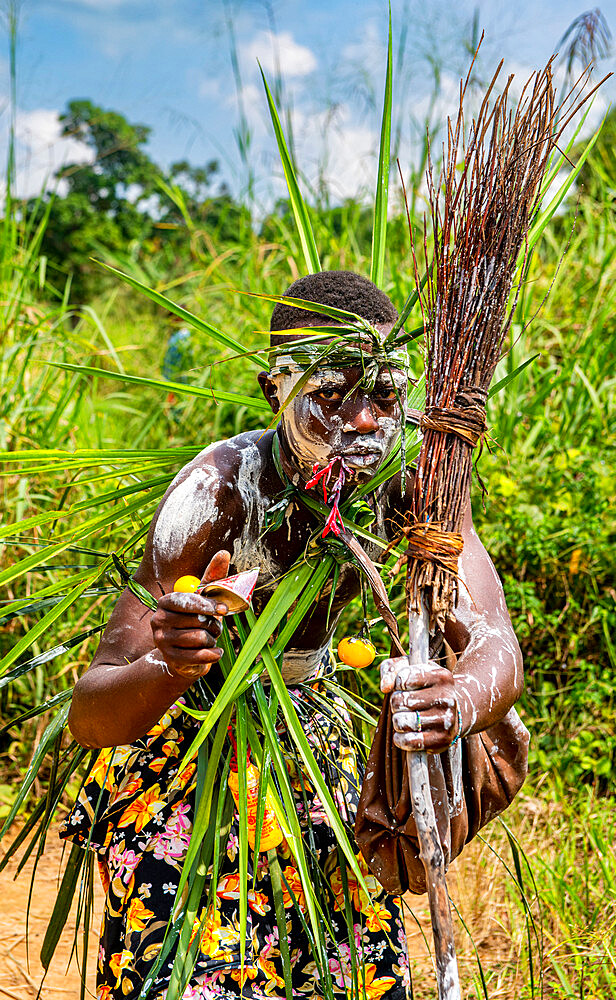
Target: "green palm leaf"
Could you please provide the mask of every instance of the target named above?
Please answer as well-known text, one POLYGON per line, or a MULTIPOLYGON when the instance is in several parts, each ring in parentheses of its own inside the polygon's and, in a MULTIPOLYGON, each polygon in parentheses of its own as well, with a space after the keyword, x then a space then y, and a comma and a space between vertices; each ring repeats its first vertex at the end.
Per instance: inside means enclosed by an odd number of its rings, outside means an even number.
MULTIPOLYGON (((101 507, 106 507, 119 499, 139 493, 147 492, 152 489, 156 490, 156 495, 162 495, 169 484, 170 476, 166 475, 147 480, 143 480, 125 487, 94 496, 85 500, 77 502, 63 509, 34 516, 14 524, 7 525, 0 529, 0 539, 13 536, 17 530, 21 534, 33 528, 74 517, 77 513, 101 507)), ((83 486, 84 482, 80 480, 79 485, 83 486)), ((130 474, 135 475, 134 469, 130 474)))
MULTIPOLYGON (((316 567, 309 562, 292 569, 283 579, 261 613, 258 621, 252 629, 225 680, 212 708, 205 712, 190 712, 194 717, 202 719, 203 724, 184 757, 185 762, 192 760, 222 713, 235 699, 245 678, 282 619, 306 587, 311 587, 316 596, 321 585, 317 578, 316 586, 312 578, 316 567)), ((259 677, 257 671, 253 679, 259 677)))
MULTIPOLYGON (((246 350, 241 343, 218 329, 208 322, 192 313, 162 294, 156 291, 144 283, 114 267, 101 261, 96 261, 97 264, 118 277, 136 290, 141 292, 157 305, 172 313, 222 347, 230 348, 237 353, 242 353, 246 350)), ((261 362, 258 358, 248 355, 248 359, 254 364, 260 366, 261 362)))
POLYGON ((40 955, 41 964, 44 969, 48 969, 50 963, 69 915, 77 884, 84 865, 87 859, 86 853, 80 844, 72 844, 68 862, 64 871, 61 885, 56 898, 51 918, 47 928, 40 955))
MULTIPOLYGON (((555 214, 571 188, 595 145, 604 126, 608 111, 603 118, 599 126, 586 144, 574 168, 568 171, 566 176, 546 207, 539 214, 529 232, 527 254, 532 249, 543 234, 548 224, 555 214)), ((570 163, 568 152, 572 149, 578 134, 582 128, 590 111, 590 106, 580 121, 566 148, 556 160, 551 170, 546 177, 543 187, 543 193, 547 191, 565 165, 570 163)))
POLYGON ((46 728, 34 753, 32 759, 23 779, 18 793, 0 831, 0 839, 6 834, 17 815, 28 794, 31 787, 37 776, 41 764, 48 751, 65 725, 68 716, 69 706, 65 704, 58 712, 52 721, 46 728))
MULTIPOLYGON (((82 575, 78 583, 38 622, 24 635, 13 646, 0 662, 0 673, 4 672, 13 663, 62 616, 93 583, 108 570, 112 569, 114 565, 113 555, 108 555, 98 566, 82 575)), ((40 551, 18 563, 14 568, 9 567, 4 575, 10 576, 13 568, 17 577, 35 567, 42 557, 40 551)), ((118 548, 117 553, 121 555, 124 551, 128 550, 147 532, 147 525, 136 532, 118 548)), ((70 546, 70 540, 48 547, 42 551, 48 556, 70 546)), ((110 514, 92 520, 90 529, 104 523, 110 520, 110 514)), ((135 511, 140 506, 136 500, 133 505, 135 511)))
POLYGON ((518 377, 522 372, 538 358, 541 356, 539 352, 517 366, 515 370, 501 379, 491 387, 488 394, 488 398, 490 398, 499 392, 518 377))
MULTIPOLYGON (((285 825, 288 825, 288 834, 284 833, 295 860, 304 891, 311 930, 313 948, 317 951, 316 942, 320 944, 319 951, 324 952, 323 931, 319 920, 314 887, 311 879, 304 846, 304 835, 298 819, 296 806, 287 768, 280 746, 279 738, 260 680, 254 685, 262 724, 283 798, 285 825)), ((277 815, 279 815, 280 807, 274 798, 277 815)))
MULTIPOLYGON (((356 328, 362 330, 371 325, 356 313, 333 306, 319 303, 293 296, 277 295, 260 292, 255 292, 241 289, 237 289, 238 294, 245 295, 277 303, 285 304, 296 308, 320 314, 351 327, 352 331, 356 328)), ((339 327, 336 332, 341 333, 339 327)))
MULTIPOLYGON (((338 811, 319 769, 305 734, 302 728, 290 698, 287 687, 271 649, 266 646, 262 652, 264 662, 285 718, 286 723, 304 763, 307 773, 319 796, 334 832, 351 868, 363 889, 369 895, 354 852, 350 844, 338 811)), ((257 618, 249 608, 246 615, 249 624, 254 628, 257 623, 257 618)), ((328 574, 331 567, 327 566, 328 574)))
MULTIPOLYGON (((263 410, 269 410, 267 402, 261 397, 246 396, 224 390, 214 389, 159 379, 130 375, 87 366, 80 366, 67 363, 55 362, 51 364, 55 367, 78 372, 88 375, 105 378, 135 385, 149 386, 160 390, 166 393, 171 392, 181 395, 204 397, 211 401, 217 401, 232 402, 239 406, 245 406, 263 410)), ((263 362, 259 361, 259 366, 263 367, 263 362)))
MULTIPOLYGON (((220 715, 216 734, 207 757, 202 756, 203 768, 198 771, 201 786, 197 798, 192 833, 176 896, 177 900, 181 899, 184 888, 189 885, 189 898, 184 915, 176 917, 182 922, 179 942, 167 994, 168 1000, 175 1000, 183 992, 197 956, 197 950, 189 947, 197 912, 202 900, 209 864, 207 845, 213 847, 213 837, 205 841, 209 829, 213 794, 232 708, 228 704, 220 715)), ((201 935, 196 934, 197 945, 201 935)))

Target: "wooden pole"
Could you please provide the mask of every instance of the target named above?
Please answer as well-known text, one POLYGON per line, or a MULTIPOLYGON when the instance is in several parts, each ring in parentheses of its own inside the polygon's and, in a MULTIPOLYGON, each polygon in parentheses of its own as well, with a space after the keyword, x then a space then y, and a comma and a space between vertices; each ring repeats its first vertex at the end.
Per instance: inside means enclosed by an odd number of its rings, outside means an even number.
MULTIPOLYGON (((409 775, 413 814, 416 825, 421 859, 425 869, 436 960, 438 996, 439 1000, 461 1000, 458 970, 456 957, 450 904, 445 875, 444 857, 437 826, 430 786, 427 756, 426 751, 411 751, 409 755, 409 775)), ((428 615, 422 600, 421 604, 422 614, 409 613, 409 634, 410 644, 409 663, 413 665, 427 663, 429 659, 429 632, 428 615)))

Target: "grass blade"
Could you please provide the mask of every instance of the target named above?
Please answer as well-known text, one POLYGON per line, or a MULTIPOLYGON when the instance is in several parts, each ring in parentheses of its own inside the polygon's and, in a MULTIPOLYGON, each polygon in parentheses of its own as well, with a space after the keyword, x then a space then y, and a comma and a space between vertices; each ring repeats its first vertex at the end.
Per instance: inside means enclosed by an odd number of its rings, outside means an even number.
MULTIPOLYGON (((118 277, 136 290, 141 292, 160 307, 172 313, 221 346, 229 348, 238 353, 245 353, 245 346, 229 336, 207 322, 143 283, 118 269, 97 259, 95 263, 118 277)), ((249 355, 248 358, 252 363, 261 367, 262 363, 260 359, 249 355)))
POLYGON ((268 863, 273 893, 276 921, 279 934, 279 944, 285 984, 285 992, 287 1000, 292 1000, 293 993, 291 973, 291 963, 284 907, 280 864, 275 848, 267 852, 268 863))
POLYGON ((247 790, 247 766, 246 704, 245 697, 241 696, 238 700, 236 710, 237 761, 239 785, 239 874, 240 880, 239 887, 240 957, 242 974, 244 970, 247 920, 247 901, 248 887, 247 876, 249 844, 248 839, 247 790))
MULTIPOLYGON (((298 718, 279 668, 270 648, 266 646, 262 652, 264 662, 284 716, 289 731, 298 749, 310 780, 318 794, 332 828, 352 870, 362 888, 368 897, 370 896, 355 855, 350 844, 338 811, 319 769, 307 739, 298 718)), ((252 627, 257 623, 253 610, 248 609, 246 613, 247 620, 252 627)))
POLYGON ((268 103, 270 114, 288 190, 291 206, 298 232, 306 266, 309 273, 321 272, 321 266, 307 207, 301 194, 295 170, 272 94, 262 68, 259 64, 268 103))
POLYGON ((44 969, 48 969, 69 914, 79 877, 86 859, 86 852, 80 844, 74 843, 71 848, 68 861, 45 935, 40 954, 40 961, 44 969))
POLYGON ((0 840, 9 829, 26 797, 38 773, 41 764, 49 749, 53 744, 66 723, 70 705, 65 705, 49 723, 42 736, 23 779, 18 793, 0 832, 0 840))
POLYGON ((540 357, 541 353, 537 353, 526 360, 518 366, 516 367, 515 371, 509 373, 490 388, 488 395, 488 398, 490 398, 506 387, 510 383, 520 375, 522 371, 540 357))
POLYGON ((126 374, 88 366, 80 366, 63 362, 50 362, 51 366, 67 370, 81 372, 85 375, 100 377, 136 385, 150 386, 166 393, 171 392, 181 395, 204 397, 215 402, 220 401, 234 403, 239 406, 245 406, 269 411, 269 407, 266 401, 262 398, 241 395, 223 390, 215 389, 151 378, 126 374))
POLYGON ((185 764, 193 758, 220 716, 236 698, 238 690, 244 680, 245 676, 254 665, 256 659, 266 645, 278 624, 299 596, 308 582, 315 568, 312 564, 307 563, 290 572, 281 582, 260 615, 258 623, 252 629, 222 686, 214 704, 210 710, 204 713, 190 713, 195 717, 204 719, 199 732, 188 749, 183 760, 185 764))
POLYGON ((379 156, 373 218, 372 253, 370 278, 380 288, 383 280, 387 225, 389 176, 390 170, 392 96, 392 40, 391 7, 389 13, 389 28, 384 101, 381 128, 379 156))

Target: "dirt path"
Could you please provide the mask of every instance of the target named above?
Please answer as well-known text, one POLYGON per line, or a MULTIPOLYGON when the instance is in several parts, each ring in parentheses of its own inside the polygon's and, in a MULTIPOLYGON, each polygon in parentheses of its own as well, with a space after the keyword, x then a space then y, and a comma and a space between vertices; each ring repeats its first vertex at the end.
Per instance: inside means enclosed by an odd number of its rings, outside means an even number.
MULTIPOLYGON (((32 859, 27 863, 17 880, 13 880, 19 862, 13 858, 0 876, 0 1000, 7 997, 28 1000, 36 998, 44 972, 39 960, 39 954, 49 919, 57 894, 62 867, 62 845, 55 830, 51 829, 45 852, 37 869, 29 916, 29 956, 26 950, 26 914, 32 867, 32 859)), ((64 930, 40 994, 41 1000, 78 1000, 81 984, 81 939, 79 943, 79 967, 74 955, 70 963, 75 925, 75 905, 68 923, 64 930)), ((94 987, 97 946, 97 933, 92 933, 89 946, 86 981, 89 994, 94 996, 94 987)), ((94 930, 99 926, 103 895, 99 880, 95 878, 95 909, 94 930)))

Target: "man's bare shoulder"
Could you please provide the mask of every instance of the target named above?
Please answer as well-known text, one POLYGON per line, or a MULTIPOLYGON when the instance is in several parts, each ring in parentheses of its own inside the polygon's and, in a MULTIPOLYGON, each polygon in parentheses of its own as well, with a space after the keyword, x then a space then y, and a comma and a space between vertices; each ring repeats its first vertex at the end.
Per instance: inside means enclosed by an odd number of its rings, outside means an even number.
POLYGON ((201 491, 206 487, 210 492, 223 491, 228 486, 235 486, 242 471, 248 464, 263 465, 270 453, 271 431, 254 430, 212 443, 204 449, 179 471, 171 483, 163 499, 164 504, 173 493, 181 489, 185 494, 188 490, 185 484, 190 481, 192 488, 201 491))
POLYGON ((155 572, 181 561, 185 563, 189 553, 199 562, 199 552, 205 544, 223 547, 227 541, 237 534, 238 525, 246 514, 246 506, 250 499, 250 491, 255 489, 269 456, 271 433, 259 430, 243 433, 234 437, 211 444, 180 470, 168 488, 153 518, 148 540, 148 547, 155 572))
MULTIPOLYGON (((271 453, 271 431, 254 430, 212 443, 200 452, 192 461, 182 468, 170 485, 166 495, 168 495, 200 469, 207 478, 222 488, 229 482, 236 481, 241 470, 248 462, 263 463, 271 453)), ((199 474, 194 479, 199 480, 199 474)))

